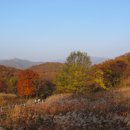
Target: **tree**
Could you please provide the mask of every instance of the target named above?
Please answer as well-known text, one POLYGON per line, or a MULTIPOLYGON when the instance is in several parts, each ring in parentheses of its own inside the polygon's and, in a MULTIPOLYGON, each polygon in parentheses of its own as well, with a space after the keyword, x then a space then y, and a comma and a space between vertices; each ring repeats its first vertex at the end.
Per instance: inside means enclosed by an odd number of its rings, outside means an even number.
POLYGON ((15 93, 16 95, 17 90, 16 85, 17 87, 17 78, 13 76, 11 77, 7 79, 6 78, 7 88, 7 92, 10 93, 15 93))
POLYGON ((38 89, 36 89, 38 82, 38 78, 39 80, 38 74, 33 72, 34 71, 29 70, 25 70, 21 72, 19 76, 17 87, 18 93, 20 96, 30 97, 31 96, 35 96, 36 94, 36 90, 38 89))
POLYGON ((66 92, 81 93, 85 92, 86 88, 86 82, 87 72, 90 67, 91 63, 89 56, 87 56, 87 53, 83 53, 78 51, 79 52, 72 52, 68 58, 67 57, 66 62, 61 73, 59 75, 56 82, 57 87, 57 91, 60 92, 66 92))
POLYGON ((46 98, 51 95, 53 94, 51 93, 53 93, 55 89, 55 85, 51 82, 46 80, 39 79, 38 84, 36 90, 36 97, 39 98, 45 99, 46 98))
POLYGON ((93 65, 95 66, 92 66, 89 74, 88 85, 90 87, 90 91, 107 90, 106 89, 108 88, 105 86, 104 79, 104 72, 100 69, 96 66, 98 65, 93 65))
POLYGON ((57 88, 59 92, 68 92, 81 93, 83 92, 86 86, 86 80, 87 72, 86 68, 82 67, 84 66, 74 65, 70 65, 68 66, 66 65, 63 70, 59 76, 57 80, 58 80, 57 84, 57 88))
POLYGON ((5 93, 7 91, 6 88, 7 90, 6 86, 7 87, 5 82, 2 80, 0 80, 0 93, 3 92, 5 93))
POLYGON ((86 52, 81 52, 79 51, 75 52, 75 51, 71 53, 69 57, 68 55, 68 58, 66 60, 66 64, 72 65, 73 64, 74 64, 86 67, 87 68, 89 68, 91 66, 91 62, 90 58, 87 54, 86 52))
POLYGON ((111 87, 115 87, 119 85, 123 79, 123 77, 126 71, 128 66, 126 62, 122 60, 111 60, 107 61, 99 65, 99 68, 103 71, 104 75, 103 74, 104 79, 104 83, 106 87, 110 88, 111 87))

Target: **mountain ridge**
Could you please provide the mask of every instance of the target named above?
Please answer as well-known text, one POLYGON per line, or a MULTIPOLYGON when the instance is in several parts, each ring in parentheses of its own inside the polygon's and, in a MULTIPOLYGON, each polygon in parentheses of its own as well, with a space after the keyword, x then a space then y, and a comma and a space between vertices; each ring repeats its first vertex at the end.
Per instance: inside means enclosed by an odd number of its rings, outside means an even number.
MULTIPOLYGON (((39 64, 48 63, 46 62, 36 62, 28 60, 16 58, 12 58, 14 59, 2 60, 0 60, 0 65, 3 65, 7 67, 11 67, 19 69, 26 69, 36 65, 41 65, 39 64)), ((106 58, 100 57, 99 57, 91 57, 91 60, 93 64, 97 64, 102 62, 109 59, 106 58)), ((55 60, 49 62, 58 62, 63 63, 66 61, 63 59, 58 59, 60 60, 55 60)))
POLYGON ((3 65, 7 67, 11 67, 19 69, 26 69, 34 65, 37 65, 43 63, 41 62, 35 62, 27 60, 15 58, 11 59, 5 60, 0 60, 0 65, 3 65))

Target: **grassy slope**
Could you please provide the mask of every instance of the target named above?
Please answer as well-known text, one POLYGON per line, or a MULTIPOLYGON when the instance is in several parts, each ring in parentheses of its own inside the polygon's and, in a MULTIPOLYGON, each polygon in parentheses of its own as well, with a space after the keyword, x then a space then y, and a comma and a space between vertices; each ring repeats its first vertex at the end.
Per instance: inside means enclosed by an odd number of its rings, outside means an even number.
POLYGON ((20 128, 27 127, 24 129, 28 129, 30 130, 34 129, 39 128, 47 130, 60 130, 65 128, 68 130, 75 130, 76 128, 81 130, 86 129, 90 130, 107 129, 109 130, 120 129, 120 128, 125 129, 130 128, 130 101, 129 103, 130 97, 130 88, 125 88, 121 89, 117 89, 112 91, 112 90, 108 92, 103 92, 88 94, 83 96, 79 95, 67 94, 54 95, 46 99, 46 100, 43 104, 30 105, 26 107, 17 107, 10 111, 9 113, 10 113, 5 124, 6 127, 14 128, 14 126, 18 128, 20 128))

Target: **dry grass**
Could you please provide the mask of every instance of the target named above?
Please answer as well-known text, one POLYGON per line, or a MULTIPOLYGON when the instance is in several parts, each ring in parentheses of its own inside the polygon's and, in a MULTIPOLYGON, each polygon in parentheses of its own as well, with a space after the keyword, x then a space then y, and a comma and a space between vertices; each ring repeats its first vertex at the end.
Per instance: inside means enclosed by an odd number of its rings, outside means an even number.
POLYGON ((16 95, 12 94, 10 94, 0 93, 0 106, 2 106, 6 105, 12 101, 16 99, 16 95))
POLYGON ((25 130, 26 129, 28 129, 32 130, 40 127, 44 125, 45 129, 46 130, 49 125, 50 123, 51 125, 51 126, 50 130, 54 127, 53 117, 56 115, 61 115, 59 114, 65 115, 69 112, 72 113, 75 111, 79 112, 83 112, 88 115, 92 113, 97 116, 101 116, 105 118, 109 116, 110 114, 113 119, 113 115, 117 114, 119 116, 125 117, 129 115, 130 115, 130 98, 129 94, 130 92, 130 88, 125 88, 121 89, 122 88, 107 92, 102 92, 84 95, 84 96, 79 95, 67 94, 54 95, 46 99, 44 103, 32 105, 29 105, 25 107, 17 107, 12 110, 9 112, 6 126, 10 128, 14 128, 14 124, 16 128, 17 128, 21 126, 26 126, 25 130))
POLYGON ((0 97, 4 97, 11 98, 15 98, 17 96, 14 94, 12 94, 0 93, 0 97))
POLYGON ((2 106, 6 106, 16 104, 23 102, 24 102, 27 100, 25 99, 18 98, 15 94, 12 94, 0 93, 0 108, 2 106))

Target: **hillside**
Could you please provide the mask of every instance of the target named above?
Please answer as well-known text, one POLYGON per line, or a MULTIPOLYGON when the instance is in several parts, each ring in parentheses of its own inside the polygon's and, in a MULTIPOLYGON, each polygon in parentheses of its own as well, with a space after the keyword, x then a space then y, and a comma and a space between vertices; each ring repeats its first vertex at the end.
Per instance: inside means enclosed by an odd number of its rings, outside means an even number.
POLYGON ((64 63, 52 62, 48 62, 46 63, 34 66, 33 65, 30 69, 39 74, 40 76, 41 78, 42 76, 42 80, 43 79, 51 81, 54 80, 56 76, 58 73, 59 72, 62 70, 63 64, 64 63))
MULTIPOLYGON (((18 78, 18 76, 21 71, 21 70, 15 68, 7 67, 0 65, 0 94, 1 92, 6 93, 14 93, 12 94, 17 93, 16 86, 18 78)), ((1 100, 0 102, 2 103, 1 100)))
POLYGON ((54 95, 46 99, 44 102, 36 104, 26 104, 26 106, 20 106, 20 105, 13 108, 5 113, 3 110, 4 118, 1 118, 0 125, 10 130, 14 129, 27 130, 37 130, 35 129, 44 130, 98 130, 129 130, 130 128, 130 101, 129 103, 130 97, 130 88, 126 88, 124 89, 117 89, 113 91, 97 93, 89 94, 83 96, 79 95, 67 94, 54 95), (1 121, 4 120, 4 123, 1 121))
MULTIPOLYGON (((19 97, 19 99, 13 95, 0 94, 1 100, 1 106, 5 105, 6 107, 2 108, 0 115, 1 120, 0 121, 0 126, 7 129, 11 130, 15 128, 16 129, 34 130, 38 129, 43 130, 60 130, 64 129, 69 130, 105 130, 129 130, 130 128, 130 101, 129 103, 130 97, 130 67, 129 69, 130 61, 129 63, 130 52, 114 59, 106 61, 100 64, 92 66, 97 69, 103 71, 95 71, 98 72, 102 72, 104 80, 100 80, 103 83, 107 86, 107 89, 98 89, 98 91, 86 91, 86 93, 79 93, 77 94, 73 92, 67 93, 62 93, 56 94, 58 93, 53 94, 45 99, 42 98, 36 101, 36 97, 30 98, 28 101, 23 98, 19 97), (14 102, 23 103, 14 107, 14 102), (10 103, 11 105, 6 106, 7 103, 10 103), (120 80, 122 82, 116 82, 120 80), (4 98, 8 96, 10 98, 4 98), (12 97, 13 101, 10 101, 12 97), (114 85, 112 84, 114 81, 114 85)), ((56 62, 50 62, 38 65, 28 68, 41 75, 42 79, 49 80, 49 81, 54 80, 59 71, 62 69, 64 64, 56 62)), ((17 75, 20 70, 8 67, 0 66, 0 71, 2 75, 1 76, 17 75)), ((50 89, 40 89, 39 93, 46 91, 48 93, 50 89)), ((86 87, 94 87, 93 82, 92 85, 86 87)), ((97 76, 101 79, 100 75, 97 76)), ((25 75, 21 77, 26 77, 25 75)), ((92 82, 89 77, 90 82, 92 82)))
POLYGON ((127 53, 126 53, 120 56, 116 57, 116 59, 123 59, 129 62, 130 62, 130 52, 129 52, 127 53))
POLYGON ((14 68, 10 67, 6 67, 2 65, 0 65, 0 78, 5 78, 13 76, 17 76, 20 71, 19 69, 14 68))

